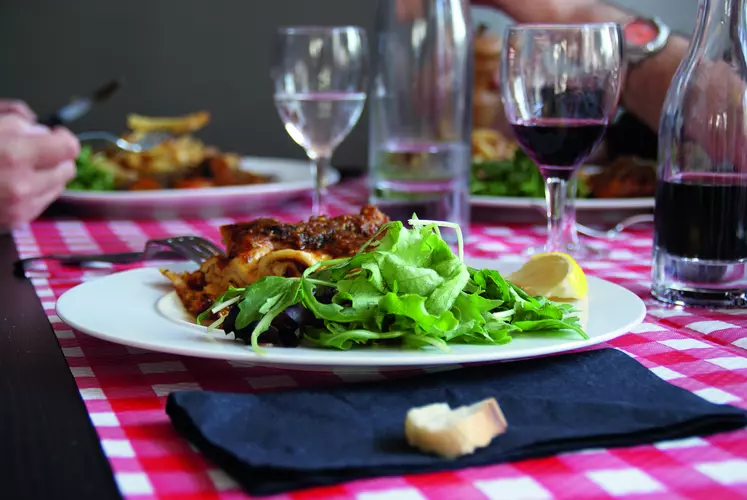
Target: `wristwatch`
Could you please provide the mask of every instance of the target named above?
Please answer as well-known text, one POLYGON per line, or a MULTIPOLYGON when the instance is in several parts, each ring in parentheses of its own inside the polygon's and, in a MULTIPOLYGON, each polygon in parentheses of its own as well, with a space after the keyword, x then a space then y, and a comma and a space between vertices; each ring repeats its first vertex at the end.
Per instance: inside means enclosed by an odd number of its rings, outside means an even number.
POLYGON ((671 32, 670 28, 658 18, 653 18, 649 19, 640 17, 634 17, 623 25, 624 47, 625 59, 628 65, 633 66, 653 56, 662 50, 666 45, 669 39, 671 32))

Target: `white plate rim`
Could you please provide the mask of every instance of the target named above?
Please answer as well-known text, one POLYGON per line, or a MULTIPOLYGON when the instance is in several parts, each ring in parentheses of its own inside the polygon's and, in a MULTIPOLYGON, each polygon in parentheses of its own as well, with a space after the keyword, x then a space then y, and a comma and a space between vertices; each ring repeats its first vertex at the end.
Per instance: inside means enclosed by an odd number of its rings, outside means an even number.
MULTIPOLYGON (((575 203, 576 209, 587 210, 620 210, 643 209, 652 209, 655 205, 655 200, 652 196, 643 198, 620 198, 598 199, 577 199, 575 203)), ((473 206, 484 207, 507 208, 540 208, 544 210, 545 206, 545 198, 539 198, 508 197, 496 196, 492 196, 470 195, 470 202, 473 206)))
MULTIPOLYGON (((137 339, 137 335, 125 336, 92 328, 77 319, 74 314, 68 314, 69 305, 79 300, 78 296, 89 287, 132 273, 141 273, 143 283, 157 275, 161 278, 158 283, 169 284, 155 268, 139 268, 85 282, 65 292, 57 302, 56 311, 61 320, 78 331, 110 342, 151 351, 205 358, 244 362, 252 365, 282 367, 290 369, 311 369, 322 367, 326 370, 347 369, 367 369, 380 367, 393 369, 416 368, 450 365, 462 365, 484 362, 511 361, 574 351, 606 342, 625 334, 644 320, 646 313, 645 303, 632 292, 620 286, 592 276, 588 277, 591 289, 603 287, 623 294, 636 306, 626 324, 603 334, 594 336, 590 340, 559 339, 557 343, 517 353, 500 346, 457 346, 449 353, 414 351, 357 350, 353 356, 349 355, 350 351, 340 351, 317 348, 268 348, 266 354, 257 354, 247 347, 226 338, 217 341, 221 346, 214 349, 181 348, 137 339), (382 352, 387 352, 388 356, 381 356, 382 352)), ((188 335, 212 343, 196 327, 180 325, 157 312, 157 303, 169 290, 160 294, 150 306, 149 314, 144 314, 142 309, 138 314, 128 315, 133 329, 141 322, 150 326, 142 328, 168 328, 170 334, 179 332, 179 340, 187 340, 188 335)), ((470 265, 485 267, 490 261, 471 259, 470 265)))
MULTIPOLYGON (((260 195, 313 189, 314 184, 310 174, 309 162, 301 160, 275 157, 249 156, 241 156, 242 168, 262 173, 278 173, 277 166, 282 164, 284 169, 279 170, 285 178, 289 177, 287 169, 293 169, 295 173, 308 172, 309 178, 297 181, 283 181, 260 184, 249 185, 183 189, 167 189, 140 191, 86 191, 66 190, 60 195, 59 200, 65 202, 90 202, 94 201, 118 203, 136 203, 169 200, 197 200, 218 197, 224 197, 238 195, 260 195)), ((336 184, 340 181, 341 175, 337 169, 330 167, 325 177, 328 186, 336 184)))

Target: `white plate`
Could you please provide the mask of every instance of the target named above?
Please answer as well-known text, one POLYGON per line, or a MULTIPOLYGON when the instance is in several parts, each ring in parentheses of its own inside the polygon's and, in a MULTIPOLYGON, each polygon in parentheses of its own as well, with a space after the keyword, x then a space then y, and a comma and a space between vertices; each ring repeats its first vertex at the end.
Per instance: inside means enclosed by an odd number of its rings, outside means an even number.
MULTIPOLYGON (((654 206, 654 198, 611 198, 609 199, 577 199, 575 205, 577 210, 617 210, 621 211, 626 210, 637 210, 652 209, 654 206)), ((470 201, 472 206, 479 207, 524 209, 529 208, 538 208, 545 211, 545 200, 541 198, 504 197, 496 196, 471 196, 470 201)))
MULTIPOLYGON (((59 197, 59 203, 88 215, 92 213, 106 217, 145 218, 214 217, 243 214, 249 213, 257 208, 275 205, 291 198, 313 190, 314 182, 309 163, 304 161, 278 158, 252 157, 242 157, 241 168, 260 174, 271 174, 277 179, 273 182, 263 184, 192 189, 181 189, 142 191, 115 191, 111 192, 79 191, 66 191, 59 197)), ((336 184, 341 179, 338 170, 330 169, 326 176, 327 185, 336 184)))
MULTIPOLYGON (((302 370, 329 371, 369 371, 373 369, 427 367, 491 361, 504 361, 560 353, 608 341, 626 333, 643 320, 646 310, 642 300, 627 289, 594 277, 589 277, 589 298, 578 305, 589 339, 520 336, 504 346, 468 346, 454 345, 449 353, 431 349, 416 350, 360 348, 346 351, 309 347, 287 348, 267 348, 265 354, 257 354, 250 348, 219 333, 214 336, 206 334, 206 329, 184 322, 187 317, 174 296, 170 283, 155 268, 145 268, 115 274, 84 283, 66 292, 57 302, 57 313, 62 320, 75 329, 101 339, 134 347, 182 355, 246 362, 250 364, 302 370)), ((471 259, 470 266, 497 268, 505 274, 515 269, 519 264, 471 259)))

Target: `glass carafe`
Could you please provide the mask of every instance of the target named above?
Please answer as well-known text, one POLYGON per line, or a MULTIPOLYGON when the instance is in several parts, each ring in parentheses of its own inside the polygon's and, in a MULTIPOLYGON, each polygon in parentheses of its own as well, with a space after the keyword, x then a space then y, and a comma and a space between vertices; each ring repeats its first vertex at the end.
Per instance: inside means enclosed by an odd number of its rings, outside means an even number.
POLYGON ((701 0, 697 27, 687 55, 674 78, 663 111, 660 129, 652 294, 660 300, 676 305, 715 307, 747 307, 747 4, 747 0, 701 0))
POLYGON ((466 232, 469 219, 468 187, 471 152, 472 110, 472 37, 469 4, 468 0, 379 0, 373 59, 374 74, 369 99, 370 125, 369 162, 370 199, 393 219, 406 220, 416 213, 420 219, 444 220, 459 223, 466 232))

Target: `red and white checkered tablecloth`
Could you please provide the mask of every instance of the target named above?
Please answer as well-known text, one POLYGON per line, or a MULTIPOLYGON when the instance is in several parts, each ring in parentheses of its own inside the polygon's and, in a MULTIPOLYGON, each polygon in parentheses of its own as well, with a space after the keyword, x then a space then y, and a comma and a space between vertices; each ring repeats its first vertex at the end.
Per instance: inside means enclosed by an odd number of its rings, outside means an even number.
MULTIPOLYGON (((248 367, 240 363, 183 357, 131 348, 102 341, 71 330, 55 314, 55 300, 68 289, 112 270, 90 269, 85 271, 67 269, 51 263, 29 274, 55 332, 124 496, 129 499, 248 498, 228 476, 201 456, 173 430, 164 411, 166 396, 173 390, 263 391, 304 386, 353 382, 362 378, 341 374, 314 374, 248 367)), ((363 480, 270 497, 275 500, 426 500, 585 498, 705 498, 712 500, 747 498, 747 429, 734 432, 619 449, 596 449, 533 460, 447 472, 363 480)), ((610 344, 634 357, 660 377, 716 403, 730 403, 747 409, 747 310, 723 311, 669 309, 649 298, 651 235, 649 231, 631 231, 629 237, 611 244, 609 259, 582 263, 587 272, 626 287, 646 300, 650 311, 644 323, 610 344)), ((217 227, 231 220, 111 221, 67 220, 42 220, 13 233, 22 257, 55 252, 109 252, 141 249, 147 238, 196 234, 218 240, 217 227)), ((520 254, 523 248, 543 242, 543 227, 474 225, 467 243, 468 253, 476 257, 494 257, 520 254)), ((361 199, 358 190, 342 187, 330 193, 336 212, 357 211, 361 199)), ((255 214, 293 221, 305 218, 309 201, 304 200, 255 214)))

